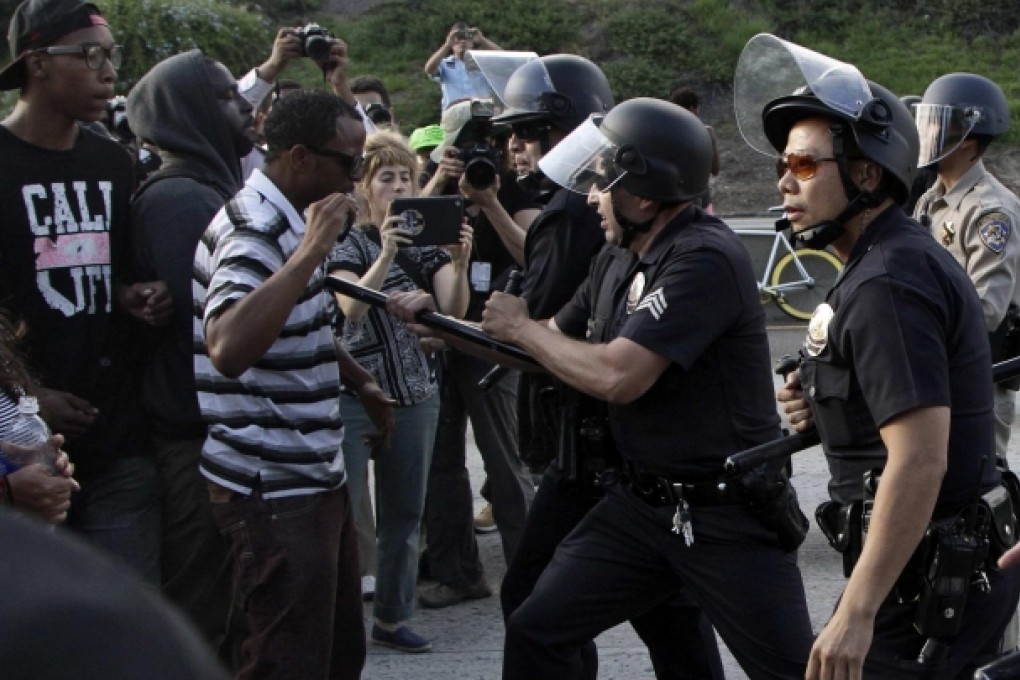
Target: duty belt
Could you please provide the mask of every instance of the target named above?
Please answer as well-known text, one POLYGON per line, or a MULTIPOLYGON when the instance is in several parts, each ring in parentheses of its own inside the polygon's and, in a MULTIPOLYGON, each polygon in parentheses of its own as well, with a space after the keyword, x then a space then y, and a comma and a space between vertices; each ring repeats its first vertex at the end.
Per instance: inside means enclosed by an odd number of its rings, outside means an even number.
POLYGON ((676 506, 682 501, 693 507, 744 504, 746 500, 743 489, 731 480, 722 477, 711 480, 689 482, 677 477, 666 477, 642 470, 632 462, 624 460, 623 465, 626 486, 645 502, 653 507, 676 506))

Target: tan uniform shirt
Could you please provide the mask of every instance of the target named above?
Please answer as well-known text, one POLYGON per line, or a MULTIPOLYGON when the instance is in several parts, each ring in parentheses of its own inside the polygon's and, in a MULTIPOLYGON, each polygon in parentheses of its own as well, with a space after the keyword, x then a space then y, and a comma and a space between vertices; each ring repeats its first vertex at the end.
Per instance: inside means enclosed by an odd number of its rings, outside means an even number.
POLYGON ((1020 225, 1020 199, 988 172, 980 160, 964 174, 948 193, 940 180, 918 200, 914 217, 930 226, 931 232, 966 270, 981 298, 987 330, 994 331, 1002 321, 1010 302, 1020 303, 1020 288, 1017 284, 1017 275, 1020 271, 1020 236, 1016 232, 1020 225))

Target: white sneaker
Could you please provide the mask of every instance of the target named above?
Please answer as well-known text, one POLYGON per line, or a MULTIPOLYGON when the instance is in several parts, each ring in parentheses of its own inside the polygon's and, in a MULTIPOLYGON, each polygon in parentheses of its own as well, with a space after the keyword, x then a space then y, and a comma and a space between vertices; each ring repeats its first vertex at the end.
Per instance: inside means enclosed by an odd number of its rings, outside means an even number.
POLYGON ((477 514, 473 520, 474 526, 474 530, 476 534, 486 534, 491 533, 497 530, 492 511, 492 503, 487 503, 477 514))
POLYGON ((364 575, 361 580, 361 584, 362 596, 364 601, 373 601, 376 585, 376 578, 372 575, 364 575))

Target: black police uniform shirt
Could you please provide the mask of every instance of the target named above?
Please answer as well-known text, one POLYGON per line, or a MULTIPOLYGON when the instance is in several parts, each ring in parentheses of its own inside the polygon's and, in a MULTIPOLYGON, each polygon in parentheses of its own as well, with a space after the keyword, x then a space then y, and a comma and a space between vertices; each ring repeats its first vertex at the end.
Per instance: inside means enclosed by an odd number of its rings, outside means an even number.
POLYGON ((552 317, 568 302, 588 272, 592 260, 605 243, 605 235, 600 225, 601 219, 595 209, 587 204, 587 196, 565 189, 558 189, 528 230, 525 242, 525 260, 526 264, 522 295, 527 299, 529 315, 531 319, 544 319, 552 317))
POLYGON ((146 435, 137 422, 122 417, 137 403, 131 367, 125 361, 136 349, 124 331, 136 322, 114 311, 114 285, 125 250, 129 198, 133 185, 132 160, 118 143, 82 128, 72 150, 52 151, 25 142, 0 125, 0 276, 0 304, 13 316, 26 322, 28 334, 23 348, 32 371, 42 385, 82 397, 100 410, 100 420, 85 438, 69 438, 65 447, 75 460, 80 474, 86 475, 114 454, 140 451, 146 435))
POLYGON ((609 406, 613 439, 621 454, 645 471, 696 481, 721 474, 724 457, 780 436, 764 316, 749 256, 739 239, 724 223, 692 206, 670 221, 642 258, 614 246, 606 247, 598 256, 589 275, 569 304, 554 319, 564 333, 603 343, 622 336, 671 361, 668 368, 645 394, 628 404, 609 406))
POLYGON ((827 325, 815 322, 808 334, 816 356, 809 356, 800 372, 832 473, 829 489, 833 499, 846 504, 862 497, 864 472, 883 466, 886 454, 878 429, 897 416, 920 407, 952 406, 947 468, 937 505, 950 511, 973 501, 983 473, 982 490, 999 482, 994 464, 991 359, 980 303, 965 270, 918 224, 894 206, 877 217, 857 241, 841 276, 826 299, 834 314, 827 325))

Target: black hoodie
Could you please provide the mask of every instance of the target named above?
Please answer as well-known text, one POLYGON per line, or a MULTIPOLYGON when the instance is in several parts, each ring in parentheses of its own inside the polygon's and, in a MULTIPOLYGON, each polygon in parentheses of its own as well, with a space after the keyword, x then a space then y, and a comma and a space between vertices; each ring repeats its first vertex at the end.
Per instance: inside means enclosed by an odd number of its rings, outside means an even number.
POLYGON ((206 57, 197 49, 162 60, 139 81, 128 96, 127 114, 135 135, 158 146, 164 163, 136 193, 131 210, 131 268, 136 281, 165 280, 175 301, 171 325, 160 330, 146 373, 143 400, 157 434, 178 438, 203 437, 204 431, 194 385, 192 342, 192 272, 195 248, 214 215, 242 186, 240 163, 230 132, 210 80, 206 57))

